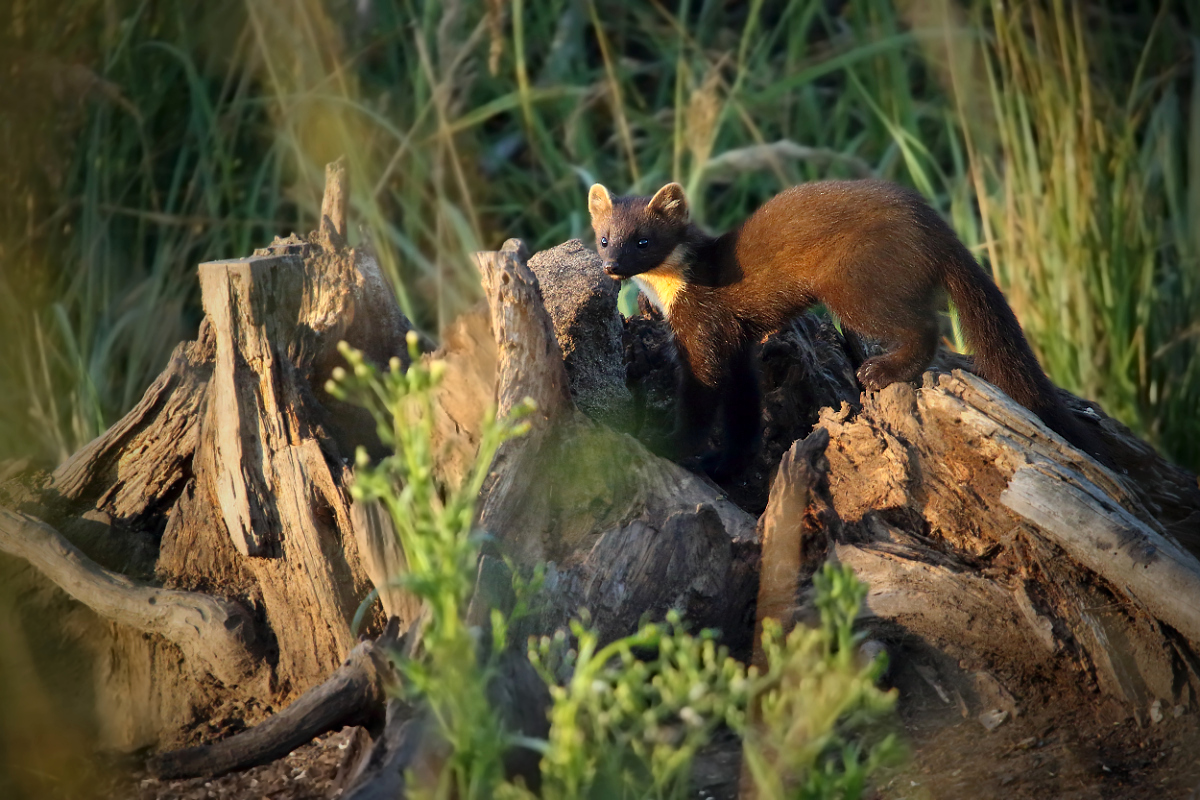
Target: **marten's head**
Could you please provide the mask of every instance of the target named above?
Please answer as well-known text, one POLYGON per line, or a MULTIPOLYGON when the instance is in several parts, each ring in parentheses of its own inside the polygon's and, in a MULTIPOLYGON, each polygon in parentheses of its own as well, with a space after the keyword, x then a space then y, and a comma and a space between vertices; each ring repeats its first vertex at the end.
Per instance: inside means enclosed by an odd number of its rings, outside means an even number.
POLYGON ((669 183, 652 197, 614 196, 601 184, 592 185, 589 194, 589 209, 596 238, 597 250, 603 260, 606 273, 617 279, 627 278, 654 270, 668 262, 678 246, 684 241, 689 223, 689 209, 683 188, 677 183, 669 183))

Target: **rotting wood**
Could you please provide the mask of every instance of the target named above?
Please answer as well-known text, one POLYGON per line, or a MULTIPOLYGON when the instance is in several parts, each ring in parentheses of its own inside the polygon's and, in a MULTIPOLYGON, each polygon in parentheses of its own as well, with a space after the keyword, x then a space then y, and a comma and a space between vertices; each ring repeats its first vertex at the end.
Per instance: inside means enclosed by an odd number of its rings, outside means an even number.
POLYGON ((49 525, 22 513, 0 508, 0 549, 28 562, 75 599, 105 618, 143 632, 158 634, 179 646, 182 652, 228 686, 237 686, 256 670, 258 654, 253 651, 255 633, 249 614, 240 606, 202 593, 178 591, 137 584, 124 576, 102 568, 78 550, 49 525))
POLYGON ((621 431, 631 430, 631 399, 622 352, 623 348, 623 318, 614 312, 620 284, 603 272, 601 259, 580 240, 575 239, 531 256, 527 264, 539 280, 540 296, 553 324, 569 379, 571 396, 576 406, 589 417, 621 431))
POLYGON ((336 161, 326 165, 325 191, 322 198, 321 213, 318 231, 318 237, 326 250, 335 251, 343 249, 347 242, 347 208, 350 189, 346 169, 345 157, 341 157, 336 161))
POLYGON ((753 664, 761 670, 766 670, 765 655, 761 646, 763 620, 771 618, 781 623, 785 632, 790 629, 798 605, 801 586, 810 579, 824 561, 835 530, 806 524, 807 513, 827 469, 823 454, 829 443, 828 432, 818 428, 808 437, 793 444, 781 461, 766 509, 758 522, 762 550, 754 636, 753 664))
MULTIPOLYGON (((794 448, 775 479, 777 496, 762 519, 769 546, 760 615, 784 611, 799 593, 801 614, 824 541, 834 541, 828 556, 854 566, 871 584, 864 621, 885 640, 941 654, 932 683, 966 693, 972 704, 1020 701, 1004 681, 1056 672, 1136 707, 1183 692, 1195 676, 1175 674, 1199 646, 1184 605, 1197 601, 1190 564, 1164 536, 1200 514, 1195 478, 1168 464, 1101 414, 1087 416, 1126 459, 1128 474, 1113 473, 1070 447, 992 387, 966 373, 930 373, 920 389, 904 384, 859 399, 845 345, 830 327, 807 316, 763 344, 766 415, 764 475, 823 406, 819 431, 794 448), (1059 524, 1011 502, 1032 487, 1030 469, 1052 482, 1032 492, 1052 519, 1060 498, 1078 494, 1101 529, 1153 545, 1170 580, 1137 582, 1111 567, 1108 548, 1049 537, 1059 524), (828 490, 812 491, 812 451, 827 432, 828 490)), ((135 410, 60 468, 48 486, 61 517, 101 513, 116 537, 128 531, 162 543, 154 568, 164 585, 202 590, 215 602, 234 597, 260 609, 259 632, 277 640, 278 662, 259 661, 283 702, 324 681, 353 643, 347 623, 371 584, 379 589, 387 613, 416 618, 415 603, 387 585, 402 559, 378 509, 359 508, 348 500, 349 459, 363 432, 321 390, 343 336, 377 362, 405 360, 405 321, 369 251, 345 248, 345 170, 331 166, 318 234, 278 241, 252 258, 206 266, 203 282, 207 317, 197 341, 183 345, 135 410)), ((434 407, 441 475, 462 477, 475 456, 480 412, 493 402, 504 415, 529 395, 538 402, 530 435, 505 443, 479 505, 492 556, 509 556, 519 570, 548 561, 543 613, 528 623, 548 631, 587 607, 605 639, 630 632, 644 614, 683 607, 694 624, 721 626, 727 640, 747 645, 760 563, 753 517, 728 498, 763 497, 764 485, 720 487, 577 412, 556 335, 523 245, 511 240, 501 252, 479 255, 487 306, 455 321, 436 354, 448 364, 434 407)), ((420 711, 393 700, 374 751, 388 776, 351 782, 352 792, 391 792, 431 736, 420 711)), ((672 354, 660 320, 638 319, 624 328, 654 329, 659 358, 643 359, 638 378, 672 387, 672 354)), ((504 602, 503 577, 480 566, 481 589, 470 611, 476 625, 504 602)), ((554 255, 561 269, 587 269, 591 254, 576 243, 554 255)), ((600 327, 624 325, 607 301, 592 304, 600 327)), ((192 716, 176 714, 159 733, 168 738, 192 716)), ((243 703, 248 697, 222 686, 220 700, 243 703)), ((114 649, 116 665, 142 651, 114 649)), ((190 669, 159 660, 152 669, 190 669)), ((601 365, 619 375, 625 365, 601 365)))
POLYGON ((126 527, 137 527, 164 511, 163 506, 172 502, 190 473, 190 463, 196 449, 216 344, 210 326, 202 323, 197 340, 177 345, 166 367, 145 392, 140 402, 123 418, 60 465, 51 476, 48 489, 71 510, 88 503, 126 527))
POLYGON ((279 671, 302 689, 318 682, 354 646, 349 625, 367 583, 355 544, 347 488, 350 472, 321 423, 323 414, 309 384, 317 354, 335 347, 346 325, 357 275, 352 253, 313 252, 310 244, 307 257, 293 252, 201 265, 200 276, 204 306, 216 338, 216 355, 195 468, 198 499, 216 501, 211 507, 187 506, 189 513, 206 519, 202 527, 183 518, 164 538, 158 574, 190 583, 211 569, 237 568, 256 588, 279 649, 279 671), (197 552, 214 551, 215 563, 196 559, 197 552), (213 518, 224 523, 216 532, 207 526, 213 518), (222 551, 231 542, 237 554, 222 551))
MULTIPOLYGON (((979 435, 1001 437, 1011 440, 1012 446, 999 453, 1013 470, 1027 457, 1026 451, 1059 464, 1091 483, 1118 505, 1158 532, 1164 532, 1164 526, 1180 520, 1200 507, 1200 489, 1195 476, 1168 462, 1116 421, 1106 417, 1098 418, 1098 413, 1080 414, 1086 424, 1092 424, 1123 469, 1119 471, 1107 468, 1086 454, 1073 447, 995 387, 969 372, 954 370, 951 374, 933 375, 927 373, 925 389, 937 388, 942 391, 928 393, 927 402, 941 414, 953 414, 961 405, 977 413, 972 418, 979 435)), ((1067 394, 1067 406, 1091 406, 1067 394)))
POLYGON ((360 551, 363 555, 364 567, 377 593, 385 616, 390 619, 396 617, 405 620, 415 620, 420 612, 420 602, 399 583, 399 579, 407 570, 407 561, 391 519, 386 509, 377 501, 356 501, 351 504, 351 516, 360 551))
MULTIPOLYGON (((791 630, 800 607, 800 591, 824 561, 838 530, 829 513, 822 516, 821 523, 814 525, 810 515, 813 506, 826 505, 817 495, 828 491, 826 476, 828 465, 824 458, 824 452, 829 443, 828 431, 818 428, 803 440, 797 440, 782 457, 771 489, 767 505, 758 522, 761 552, 751 663, 762 674, 767 674, 768 664, 762 641, 765 620, 772 619, 779 623, 785 636, 791 630)), ((758 796, 749 764, 743 757, 740 772, 738 797, 742 800, 753 800, 758 796)), ((761 723, 761 709, 756 705, 749 710, 749 725, 756 729, 761 723)))
MULTIPOLYGON (((430 752, 430 721, 427 714, 398 698, 393 698, 387 702, 386 721, 382 735, 377 739, 364 758, 359 769, 349 776, 348 788, 341 796, 347 800, 393 800, 404 795, 407 771, 412 770, 417 774, 417 782, 430 786, 437 776, 432 773, 431 757, 420 759, 421 754, 430 752)), ((435 753, 443 758, 445 754, 435 753)))
POLYGON ((1077 562, 1130 595, 1131 600, 1146 607, 1154 616, 1173 627, 1190 641, 1200 643, 1200 615, 1197 611, 1197 600, 1200 596, 1200 561, 1139 521, 1088 482, 1076 482, 1064 473, 1062 467, 1051 462, 1041 462, 1017 470, 1000 498, 1007 507, 1032 522, 1042 536, 1048 537, 1077 562))
MULTIPOLYGON (((588 608, 603 639, 613 638, 632 630, 644 613, 661 614, 672 606, 691 611, 696 624, 720 627, 733 639, 748 637, 739 624, 754 599, 757 544, 752 518, 703 480, 678 465, 649 453, 638 441, 590 421, 573 407, 559 343, 523 244, 511 239, 500 253, 481 253, 477 257, 490 310, 497 355, 496 398, 501 415, 529 396, 538 404, 529 434, 506 443, 497 454, 480 499, 479 524, 493 534, 499 551, 526 569, 541 561, 550 563, 545 612, 536 623, 544 629, 563 625, 581 608, 588 608)), ((592 313, 617 313, 613 297, 610 309, 593 308, 592 313)), ((569 258, 582 259, 587 256, 568 247, 569 258)))
MULTIPOLYGON (((1022 613, 1012 593, 987 578, 973 573, 969 568, 915 542, 894 545, 876 542, 856 545, 838 544, 831 553, 839 563, 852 567, 868 587, 861 618, 868 624, 885 623, 881 637, 894 639, 901 630, 904 637, 917 637, 957 660, 968 656, 990 660, 1005 660, 1015 653, 1022 653, 1031 665, 1054 654, 1054 650, 1045 648, 1040 634, 1022 613), (985 625, 975 624, 984 618, 990 622, 985 625)), ((893 530, 892 535, 903 539, 903 534, 893 530)))
POLYGON ((248 258, 204 265, 200 270, 205 317, 197 341, 178 346, 167 368, 128 415, 57 470, 39 495, 46 505, 26 509, 55 523, 63 534, 86 533, 84 544, 106 566, 126 567, 170 590, 194 590, 194 596, 255 609, 244 634, 271 644, 249 662, 263 680, 234 687, 232 675, 244 674, 243 657, 215 667, 182 646, 182 658, 119 627, 87 633, 89 650, 96 653, 97 707, 123 711, 97 716, 102 738, 117 748, 176 743, 212 701, 282 703, 321 682, 354 646, 349 624, 370 587, 366 563, 387 570, 387 551, 363 553, 380 542, 356 523, 348 490, 355 429, 322 403, 324 380, 340 359, 336 343, 345 337, 378 362, 407 357, 404 336, 409 328, 370 250, 345 247, 345 170, 331 168, 325 217, 331 224, 325 235, 281 239, 248 258), (186 685, 198 668, 228 678, 225 689, 196 691, 192 702, 162 695, 164 688, 186 685), (138 548, 116 546, 121 537, 136 538, 138 548), (269 685, 271 697, 254 697, 269 685))
MULTIPOLYGON (((169 515, 157 566, 159 576, 175 583, 218 586, 236 596, 247 591, 262 608, 281 652, 274 674, 298 692, 320 671, 321 650, 311 640, 347 628, 353 604, 323 607, 310 601, 342 559, 356 557, 381 592, 390 612, 413 615, 412 600, 388 586, 403 554, 389 549, 389 526, 379 511, 346 503, 349 468, 334 458, 336 444, 326 437, 304 377, 317 358, 316 344, 328 345, 339 324, 327 317, 301 334, 309 342, 297 348, 290 322, 310 308, 337 308, 331 297, 296 303, 287 290, 337 291, 337 281, 304 279, 300 273, 329 259, 310 243, 286 242, 255 259, 209 265, 204 279, 209 308, 220 308, 206 323, 209 364, 198 390, 204 393, 189 477, 169 515), (209 490, 230 463, 214 445, 221 436, 239 458, 247 503, 235 506, 234 527, 267 536, 244 544, 261 548, 262 556, 239 554, 229 533, 230 519, 209 490), (270 512, 309 522, 262 528, 248 501, 252 493, 270 512), (340 530, 341 549, 328 544, 292 550, 312 534, 325 535, 340 530), (267 294, 281 294, 291 299, 263 306, 267 294), (225 428, 214 417, 223 413, 237 418, 225 428)), ((577 414, 569 397, 560 352, 524 253, 514 242, 501 254, 486 284, 497 324, 487 338, 464 338, 462 358, 443 350, 448 366, 445 386, 486 386, 510 409, 527 395, 540 399, 533 434, 509 443, 518 447, 492 465, 495 476, 485 497, 505 522, 496 531, 501 554, 549 553, 554 560, 545 613, 533 623, 551 627, 563 624, 582 607, 592 607, 596 625, 607 639, 628 632, 648 609, 657 614, 681 604, 702 624, 719 624, 733 636, 753 599, 757 550, 752 519, 695 474, 652 455, 631 438, 609 431, 577 414), (549 509, 570 534, 556 537, 547 517, 529 530, 519 520, 532 509, 549 509), (539 481, 562 462, 571 462, 572 471, 539 481), (496 357, 507 348, 528 349, 496 357), (522 541, 537 545, 522 552, 522 541)), ((520 689, 512 700, 518 710, 534 709, 520 689)), ((472 604, 472 613, 486 618, 490 601, 472 604)))
MULTIPOLYGON (((1067 444, 997 390, 972 375, 928 375, 920 391, 901 383, 864 398, 862 413, 852 418, 846 410, 823 412, 822 422, 839 446, 830 449, 832 498, 848 529, 833 553, 869 583, 866 620, 886 640, 916 643, 941 656, 943 669, 953 672, 955 663, 990 664, 1018 685, 1058 671, 1067 684, 1094 686, 1139 718, 1152 700, 1175 703, 1193 694, 1199 678, 1187 666, 1195 656, 1176 657, 1177 641, 1166 637, 1163 624, 1177 629, 1194 655, 1200 645, 1183 605, 1196 602, 1195 559, 1165 537, 1151 510, 1160 506, 1133 475, 1118 476, 1067 444), (1154 564, 1167 575, 1158 583, 1147 574, 1133 583, 1146 597, 1129 590, 1132 565, 1129 551, 1087 544, 1106 528, 1098 541, 1153 548, 1158 554, 1154 564), (1063 539, 1038 525, 1072 529, 1063 539)), ((967 692, 970 676, 944 676, 967 692)))
MULTIPOLYGON (((272 487, 281 483, 264 464, 256 463, 264 454, 258 439, 263 433, 281 439, 291 434, 278 426, 294 413, 283 405, 287 401, 276 394, 274 382, 240 379, 238 372, 247 368, 270 377, 280 367, 272 336, 245 337, 247 327, 239 318, 239 307, 249 303, 237 295, 257 282, 260 286, 274 274, 302 272, 303 267, 295 256, 286 255, 274 257, 262 256, 238 261, 212 262, 200 266, 200 280, 207 318, 218 333, 212 397, 206 422, 213 432, 214 489, 228 535, 241 556, 268 556, 270 537, 279 537, 281 521, 275 514, 272 487)), ((297 295, 295 288, 285 286, 269 294, 287 298, 297 295)), ((249 313, 247 322, 258 316, 249 313)))
POLYGON ((503 508, 531 489, 529 477, 536 470, 532 460, 538 455, 544 440, 561 417, 573 412, 561 352, 541 303, 537 279, 527 265, 529 254, 523 242, 509 239, 501 251, 476 254, 490 313, 497 355, 497 368, 494 394, 497 418, 509 417, 527 398, 535 403, 529 433, 501 445, 493 460, 492 471, 482 493, 478 516, 481 525, 504 536, 514 529, 503 513, 503 508))

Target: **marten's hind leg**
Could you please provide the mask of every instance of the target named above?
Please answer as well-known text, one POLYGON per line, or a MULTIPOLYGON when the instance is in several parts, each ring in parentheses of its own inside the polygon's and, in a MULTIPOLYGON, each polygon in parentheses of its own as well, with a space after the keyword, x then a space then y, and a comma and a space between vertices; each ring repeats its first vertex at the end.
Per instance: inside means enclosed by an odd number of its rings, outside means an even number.
POLYGON ((869 391, 878 391, 893 383, 911 381, 918 377, 929 365, 936 353, 939 337, 937 318, 932 314, 927 317, 916 319, 903 329, 891 331, 886 343, 894 348, 887 353, 867 359, 858 369, 857 374, 860 383, 869 391))
POLYGON ((939 336, 936 303, 940 297, 937 273, 915 242, 902 238, 897 241, 884 238, 844 261, 836 272, 823 275, 815 293, 844 324, 856 332, 881 342, 889 352, 866 359, 857 369, 858 380, 868 391, 877 391, 893 383, 912 381, 925 370, 936 353, 939 336))

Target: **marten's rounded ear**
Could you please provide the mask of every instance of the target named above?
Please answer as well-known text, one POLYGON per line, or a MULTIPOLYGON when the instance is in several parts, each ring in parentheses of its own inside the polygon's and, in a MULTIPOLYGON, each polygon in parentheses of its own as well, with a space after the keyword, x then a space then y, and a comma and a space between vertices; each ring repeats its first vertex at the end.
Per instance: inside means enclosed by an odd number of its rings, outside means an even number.
POLYGON ((594 219, 601 218, 611 215, 612 209, 612 200, 609 191, 602 185, 597 183, 591 186, 589 193, 588 206, 591 215, 594 219))
POLYGON ((647 211, 660 214, 672 220, 687 223, 689 216, 689 210, 685 192, 681 185, 673 182, 668 184, 659 190, 651 199, 647 205, 647 211))

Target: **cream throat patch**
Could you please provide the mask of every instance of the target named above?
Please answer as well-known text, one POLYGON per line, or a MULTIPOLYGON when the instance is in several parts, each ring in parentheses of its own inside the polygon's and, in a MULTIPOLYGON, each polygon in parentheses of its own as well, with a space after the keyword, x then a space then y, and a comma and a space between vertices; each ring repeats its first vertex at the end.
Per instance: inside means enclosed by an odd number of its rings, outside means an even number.
POLYGON ((633 277, 633 279, 650 301, 654 305, 666 316, 670 317, 670 310, 686 283, 684 276, 684 266, 688 254, 685 245, 680 244, 664 259, 663 263, 654 269, 633 277))

